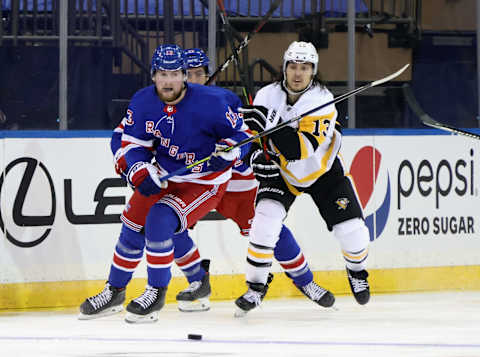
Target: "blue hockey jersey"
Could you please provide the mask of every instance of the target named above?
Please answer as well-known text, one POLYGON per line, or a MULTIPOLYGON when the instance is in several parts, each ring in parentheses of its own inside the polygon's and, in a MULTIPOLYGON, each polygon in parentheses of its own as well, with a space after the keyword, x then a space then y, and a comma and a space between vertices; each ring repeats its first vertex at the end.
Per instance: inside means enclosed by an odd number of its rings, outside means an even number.
MULTIPOLYGON (((222 140, 232 145, 248 137, 248 129, 237 110, 241 103, 237 95, 227 90, 217 87, 210 87, 188 83, 186 93, 183 99, 175 105, 169 105, 162 102, 157 95, 153 85, 142 89, 134 95, 127 110, 126 118, 122 121, 124 128, 122 136, 122 146, 126 151, 125 157, 129 167, 140 161, 149 162, 154 158, 161 170, 166 174, 191 164, 215 152, 215 144, 222 140)), ((170 180, 176 182, 192 182, 208 184, 216 184, 226 182, 231 176, 231 169, 213 173, 205 162, 192 168, 182 176, 174 176, 170 180)), ((242 155, 248 151, 248 144, 242 147, 242 155)), ((112 141, 112 151, 115 149, 112 141)))

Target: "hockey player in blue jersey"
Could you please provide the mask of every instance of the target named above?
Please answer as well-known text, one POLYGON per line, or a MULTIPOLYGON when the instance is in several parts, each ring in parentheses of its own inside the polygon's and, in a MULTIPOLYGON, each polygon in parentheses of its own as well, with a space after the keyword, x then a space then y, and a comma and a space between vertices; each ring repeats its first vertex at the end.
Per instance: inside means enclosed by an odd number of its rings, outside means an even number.
MULTIPOLYGON (((211 293, 208 270, 209 266, 209 260, 202 260, 198 249, 186 230, 174 236, 174 254, 175 262, 185 275, 189 283, 188 287, 176 295, 180 311, 209 311, 210 304, 209 297, 211 293)), ((249 166, 241 161, 237 161, 232 169, 232 177, 227 186, 226 193, 215 209, 224 216, 236 222, 242 235, 248 236, 254 214, 254 203, 258 184, 249 166)), ((208 69, 209 59, 201 49, 193 48, 184 50, 184 57, 188 83, 204 84, 208 77, 208 69)), ((124 176, 127 166, 124 154, 130 147, 121 148, 121 139, 127 119, 125 117, 114 130, 111 142, 111 149, 115 159, 115 168, 118 174, 124 176)), ((237 96, 229 91, 219 88, 220 91, 224 91, 225 95, 232 96, 232 102, 238 101, 237 96)), ((273 275, 270 275, 269 280, 273 280, 273 275)))
POLYGON ((241 105, 234 101, 235 96, 227 96, 217 89, 199 85, 187 84, 182 49, 175 45, 161 45, 155 52, 152 59, 152 79, 155 84, 137 92, 130 102, 122 138, 122 147, 127 148, 125 155, 128 170, 127 179, 136 188, 121 217, 123 223, 121 233, 116 246, 107 284, 102 292, 86 300, 81 306, 81 318, 87 319, 120 311, 125 297, 125 288, 146 249, 148 284, 143 294, 128 304, 126 322, 149 322, 158 320, 157 314, 164 304, 167 287, 171 277, 170 267, 174 259, 172 236, 184 231, 216 206, 224 193, 231 174, 231 166, 246 153, 249 145, 225 152, 225 148, 248 137, 246 127, 236 109, 241 105), (207 163, 197 165, 184 174, 170 178, 167 183, 160 181, 160 177, 212 154, 216 152, 207 163), (145 228, 145 236, 140 232, 145 228))
POLYGON ((209 74, 209 59, 204 52, 204 51, 198 48, 184 49, 184 54, 187 71, 187 80, 189 83, 204 84, 206 83, 209 77, 208 72, 209 74))

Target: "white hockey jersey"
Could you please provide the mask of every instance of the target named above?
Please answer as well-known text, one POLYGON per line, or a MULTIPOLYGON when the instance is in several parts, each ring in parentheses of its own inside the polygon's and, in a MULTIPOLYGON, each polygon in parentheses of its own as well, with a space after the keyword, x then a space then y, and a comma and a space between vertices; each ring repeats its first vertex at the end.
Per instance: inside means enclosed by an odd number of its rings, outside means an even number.
MULTIPOLYGON (((299 187, 310 187, 316 180, 330 169, 339 151, 341 144, 341 133, 336 127, 337 110, 333 104, 312 113, 298 121, 291 124, 297 131, 300 148, 300 158, 295 160, 287 160, 284 155, 280 154, 281 168, 281 173, 287 184, 299 187)), ((276 82, 261 88, 255 97, 254 104, 276 109, 284 121, 288 120, 332 100, 333 96, 329 90, 319 85, 313 86, 299 97, 294 106, 287 104, 287 95, 280 83, 276 82)), ((277 153, 281 152, 275 146, 270 138, 267 145, 277 153)), ((292 192, 296 191, 292 186, 292 192)))

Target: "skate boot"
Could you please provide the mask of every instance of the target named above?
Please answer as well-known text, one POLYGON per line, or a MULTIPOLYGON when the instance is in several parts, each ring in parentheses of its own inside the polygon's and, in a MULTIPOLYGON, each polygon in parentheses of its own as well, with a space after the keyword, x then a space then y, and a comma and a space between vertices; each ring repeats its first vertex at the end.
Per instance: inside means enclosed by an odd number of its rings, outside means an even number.
POLYGON ((211 293, 210 278, 209 272, 209 268, 210 260, 202 260, 200 264, 206 273, 201 281, 193 281, 186 289, 182 291, 177 294, 176 298, 178 305, 179 310, 183 312, 206 311, 210 310, 210 304, 209 297, 211 293))
POLYGON ((357 302, 361 305, 368 303, 370 296, 369 285, 367 280, 368 276, 368 272, 365 270, 357 271, 353 271, 347 268, 346 267, 349 282, 351 290, 357 302))
POLYGON ((334 295, 329 291, 323 288, 317 284, 313 281, 303 286, 299 286, 295 285, 304 295, 314 302, 323 307, 332 307, 335 301, 334 295))
POLYGON ((263 294, 262 297, 262 302, 267 293, 269 288, 269 286, 273 280, 274 279, 274 275, 271 273, 269 273, 267 278, 266 289, 265 289, 263 294))
POLYGON ((268 290, 269 286, 273 279, 273 274, 269 273, 266 285, 259 283, 253 283, 247 282, 249 289, 245 294, 240 297, 236 299, 235 303, 238 308, 233 316, 237 317, 241 317, 245 316, 248 312, 258 306, 263 300, 268 290))
POLYGON ((131 301, 127 306, 127 314, 125 317, 125 321, 129 323, 152 323, 158 321, 158 311, 161 310, 165 303, 165 298, 167 290, 167 287, 161 287, 157 288, 147 285, 143 294, 139 297, 131 301))
POLYGON ((88 298, 80 305, 80 313, 78 317, 81 320, 93 319, 114 314, 123 311, 123 304, 125 300, 125 288, 117 288, 112 286, 107 282, 102 292, 94 296, 88 298))

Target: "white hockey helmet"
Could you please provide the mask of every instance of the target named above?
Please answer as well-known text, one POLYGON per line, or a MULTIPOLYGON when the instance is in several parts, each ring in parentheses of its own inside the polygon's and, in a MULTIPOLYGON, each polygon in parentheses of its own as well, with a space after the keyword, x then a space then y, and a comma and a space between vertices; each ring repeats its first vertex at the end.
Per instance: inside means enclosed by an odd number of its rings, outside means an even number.
POLYGON ((298 41, 293 41, 289 46, 287 50, 285 51, 283 61, 283 72, 285 73, 286 68, 288 62, 303 63, 313 63, 313 75, 317 74, 318 60, 318 54, 316 49, 312 43, 308 42, 298 41))

